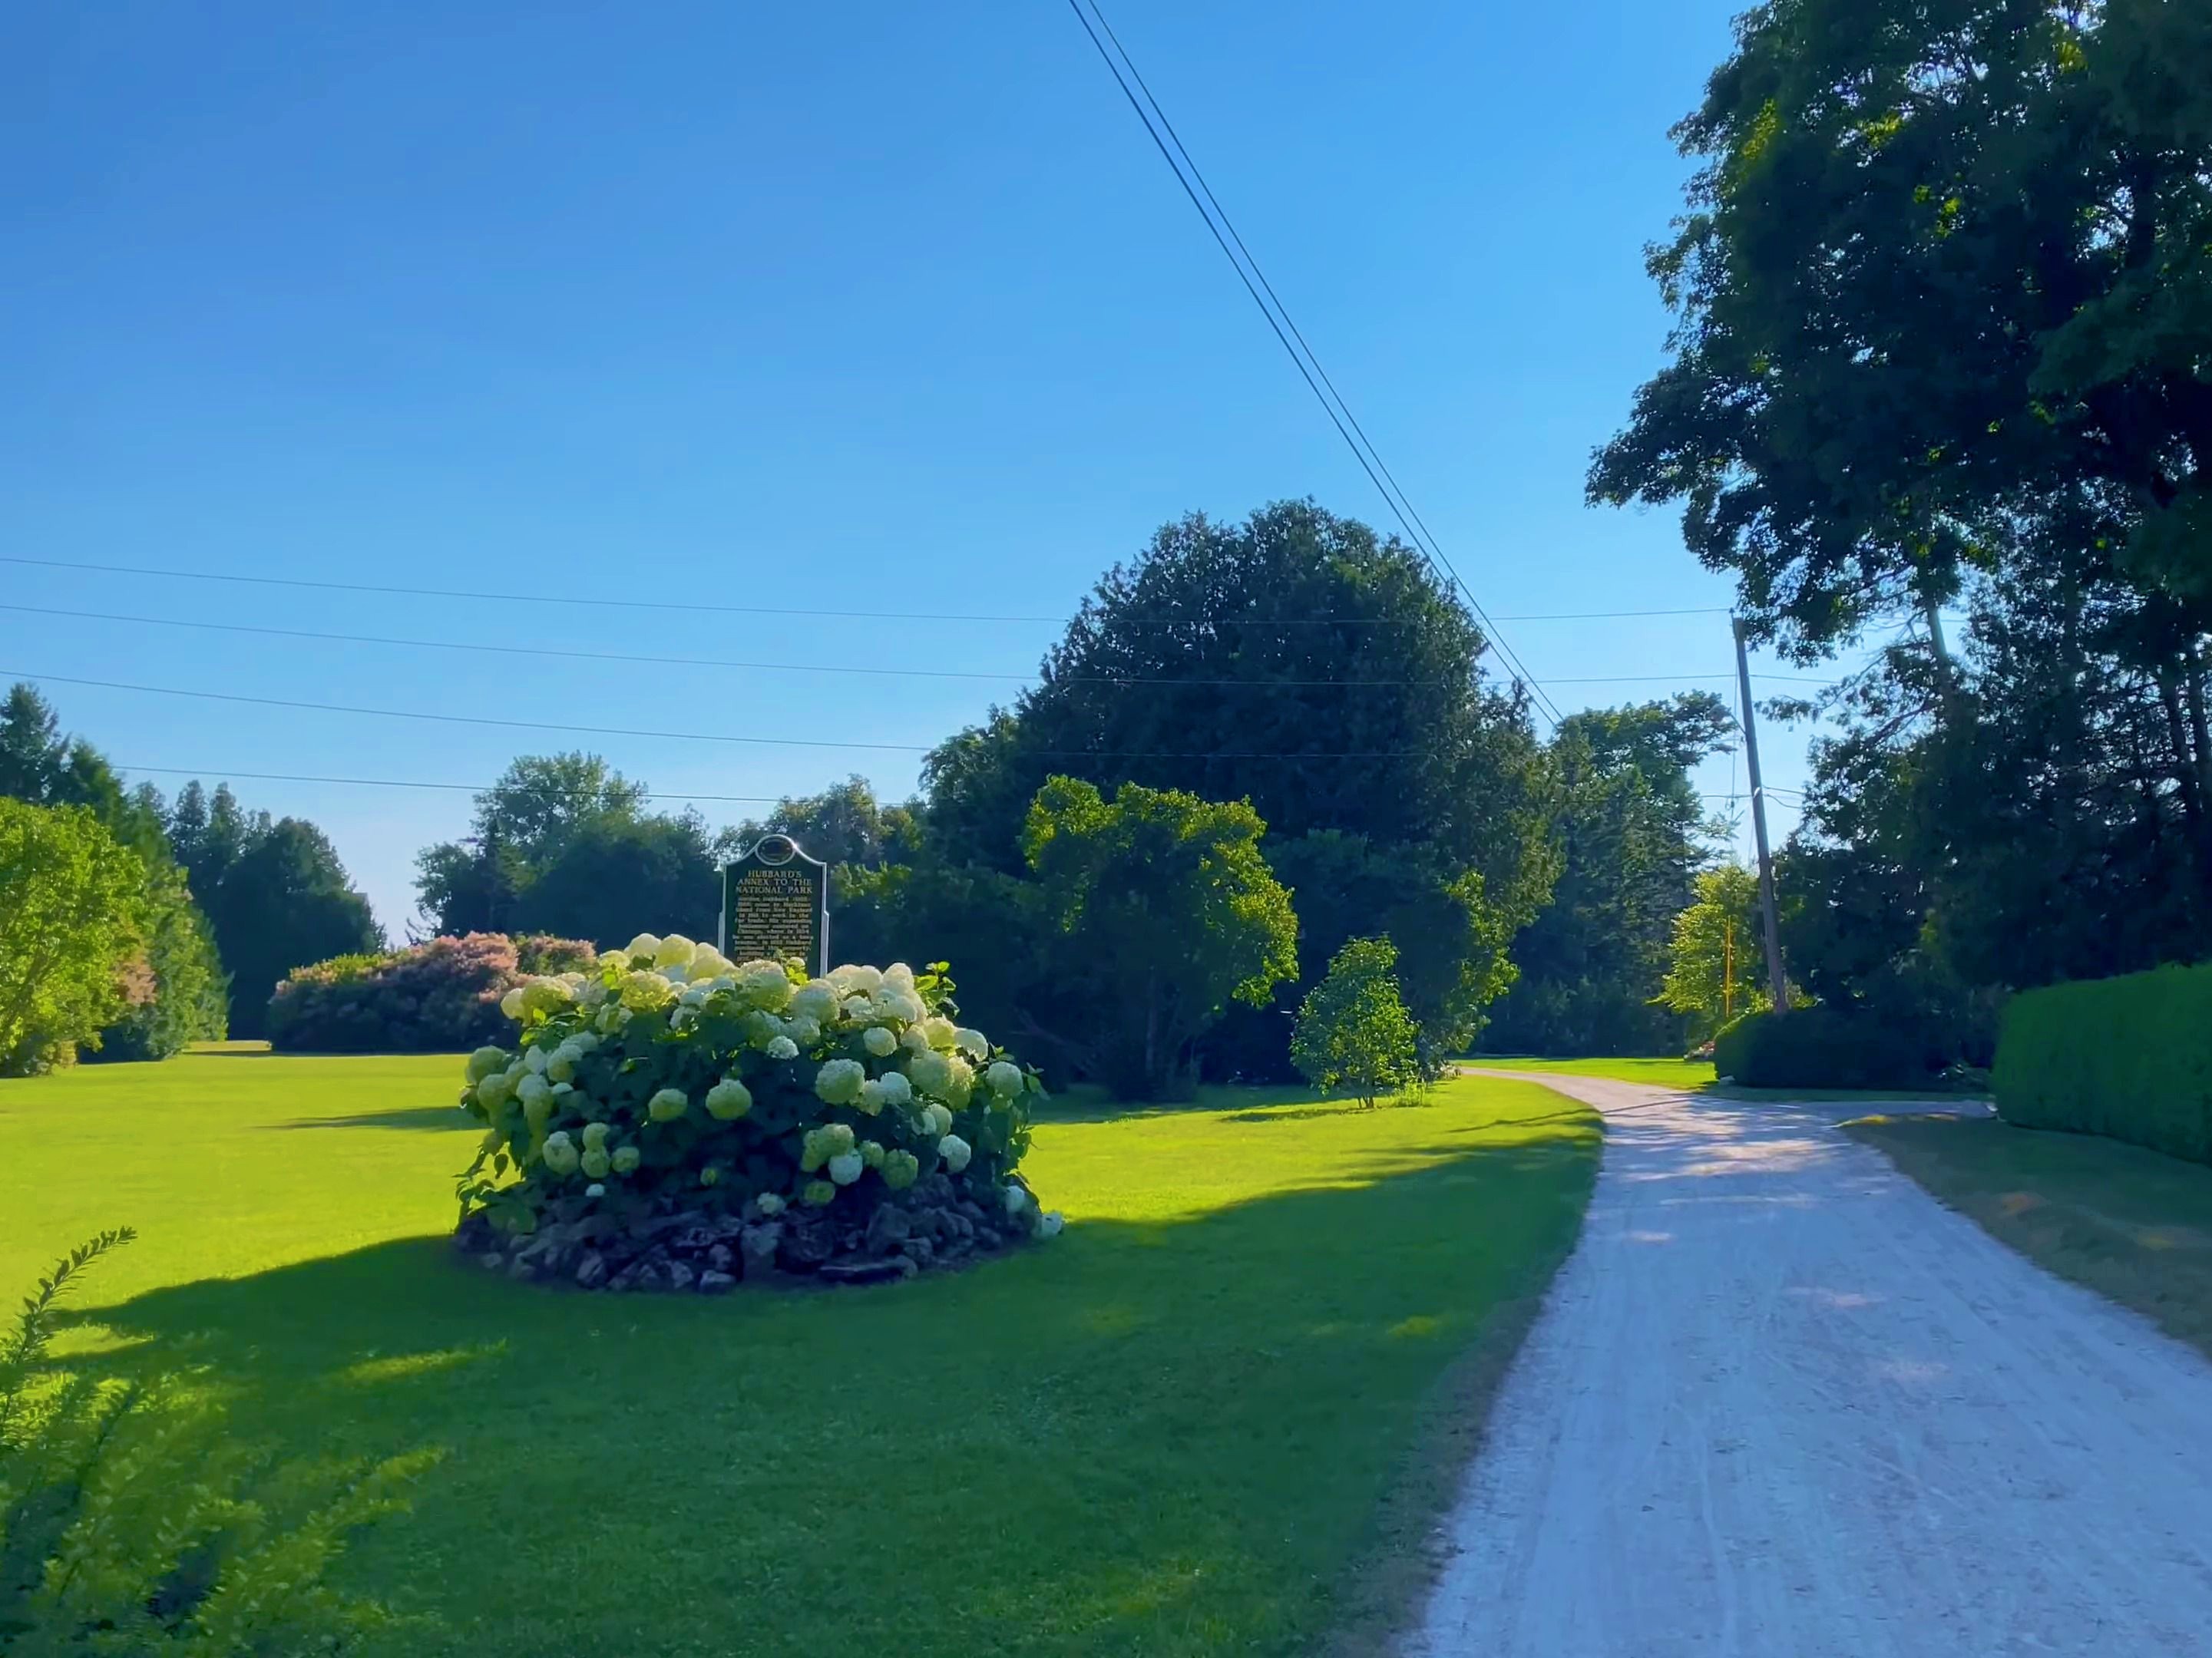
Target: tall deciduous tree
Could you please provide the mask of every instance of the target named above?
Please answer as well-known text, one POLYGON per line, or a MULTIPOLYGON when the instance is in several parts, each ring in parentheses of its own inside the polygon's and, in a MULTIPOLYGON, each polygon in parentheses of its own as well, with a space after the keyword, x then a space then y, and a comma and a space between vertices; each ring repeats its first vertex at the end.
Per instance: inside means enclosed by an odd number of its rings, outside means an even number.
POLYGON ((1731 1018, 1772 1006, 1762 964, 1756 875, 1733 863, 1705 872, 1696 878, 1696 901, 1674 919, 1668 968, 1659 996, 1662 1005, 1687 1019, 1693 1038, 1707 1039, 1731 1018))
POLYGON ((1484 1041, 1497 1051, 1556 1054, 1650 1054, 1680 1045, 1680 1020, 1656 1003, 1668 965, 1672 921, 1693 899, 1693 881, 1713 833, 1692 783, 1691 768, 1730 740, 1735 724, 1719 698, 1701 691, 1631 708, 1578 713, 1562 722, 1550 746, 1556 791, 1552 825, 1562 865, 1550 904, 1511 943, 1519 977, 1496 1010, 1484 1041))
POLYGON ((1189 793, 1122 784, 1109 799, 1083 780, 1054 777, 1040 790, 1029 816, 1023 844, 1040 890, 1046 920, 1064 943, 1054 953, 1056 1006, 1030 1005, 1033 1018, 1063 1045, 1089 1048, 1086 1067, 1136 1098, 1172 1098, 1194 1082, 1191 1044, 1233 1000, 1264 1003, 1278 982, 1296 977, 1297 924, 1288 894, 1271 872, 1258 845, 1266 827, 1249 802, 1211 803, 1189 793))
POLYGON ((0 1074, 23 1074, 67 1065, 124 1011, 122 970, 140 946, 147 872, 138 855, 118 841, 91 809, 82 806, 40 807, 0 797, 0 1074))
POLYGON ((1639 392, 1631 426, 1598 456, 1589 486, 1596 499, 1684 503, 1689 545, 1711 568, 1735 572, 1753 624, 1799 653, 1820 653, 1884 610, 1948 599, 1966 571, 2048 552, 2030 544, 2053 519, 2069 519, 2075 555, 2159 598, 2163 623, 2145 648, 2189 656, 2212 600, 2212 13, 2160 0, 1773 0, 1739 21, 1736 47, 1676 136, 1701 163, 1678 238, 1652 253, 1651 268, 1678 319, 1671 362, 1639 392))

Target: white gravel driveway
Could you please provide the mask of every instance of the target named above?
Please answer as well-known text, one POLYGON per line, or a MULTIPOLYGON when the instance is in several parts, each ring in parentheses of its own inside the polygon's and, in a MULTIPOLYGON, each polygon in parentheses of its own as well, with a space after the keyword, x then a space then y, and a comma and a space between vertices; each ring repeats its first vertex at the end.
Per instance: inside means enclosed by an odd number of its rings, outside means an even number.
POLYGON ((2104 1299, 2050 1277, 1933 1199, 1813 1108, 1731 1104, 1593 1078, 1532 1077, 1605 1112, 1606 1157, 1583 1235, 1500 1394, 1486 1444, 1438 1542, 1446 1562, 1408 1655, 1480 1658, 1996 1658, 2000 1654, 2212 1655, 2212 1364, 2104 1299))

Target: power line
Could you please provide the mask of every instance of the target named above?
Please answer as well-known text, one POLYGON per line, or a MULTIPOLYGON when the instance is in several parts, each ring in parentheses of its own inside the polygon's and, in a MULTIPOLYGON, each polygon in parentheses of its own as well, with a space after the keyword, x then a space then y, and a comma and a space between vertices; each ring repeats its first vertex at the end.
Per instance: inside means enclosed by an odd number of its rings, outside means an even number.
MULTIPOLYGON (((124 773, 231 779, 485 793, 521 794, 544 798, 576 798, 587 792, 506 785, 466 784, 440 781, 271 773, 216 767, 191 768, 113 763, 116 770, 124 773)), ((635 797, 642 799, 778 805, 785 797, 642 791, 635 797)))
MULTIPOLYGON (((927 754, 938 745, 775 737, 589 726, 565 721, 535 720, 365 707, 116 682, 0 666, 0 676, 16 676, 36 683, 65 684, 216 701, 439 723, 558 732, 573 735, 645 738, 747 745, 927 754)), ((1420 750, 1335 752, 1139 751, 1096 750, 1038 750, 1031 752, 1048 759, 1168 760, 1347 760, 1434 759, 1443 756, 1420 750)))
MULTIPOLYGON (((373 778, 248 771, 223 767, 155 766, 113 762, 115 770, 125 774, 181 776, 197 779, 268 780, 325 785, 424 790, 485 794, 525 795, 538 798, 580 798, 598 792, 537 787, 508 784, 469 784, 434 780, 373 778)), ((634 798, 648 800, 775 805, 793 798, 661 791, 640 791, 634 798)), ((1715 794, 1698 794, 1700 801, 1729 798, 1715 794)))
MULTIPOLYGON (((0 555, 0 563, 70 572, 422 598, 693 613, 759 616, 793 619, 872 620, 1066 626, 1068 616, 854 610, 817 608, 735 605, 690 601, 655 601, 597 595, 481 592, 90 562, 0 555)), ((1328 627, 1398 627, 1417 625, 1406 618, 1339 616, 1213 617, 1208 625, 1257 628, 1328 627)), ((1499 616, 1492 620, 1538 623, 1726 614, 1724 607, 1686 610, 1663 609, 1499 616)), ((1193 625, 1186 621, 1131 619, 1137 625, 1170 629, 1193 625)))
MULTIPOLYGON (((801 672, 1029 683, 1038 675, 978 671, 896 668, 842 663, 781 662, 596 651, 570 647, 509 646, 486 641, 426 640, 27 605, 0 602, 2 612, 312 641, 452 651, 475 655, 487 653, 541 659, 549 656, 661 666, 693 666, 781 672, 801 672)), ((1212 678, 1103 674, 1061 676, 1056 683, 1206 687, 1313 688, 1332 685, 1370 688, 1400 688, 1448 683, 1440 679, 1310 679, 1264 677, 1212 678)), ((1552 684, 1688 683, 1713 676, 1651 675, 1553 678, 1552 684)), ((1786 683, 1833 683, 1793 676, 1759 675, 1754 677, 1786 683)))
MULTIPOLYGON (((1128 82, 1132 76, 1143 87, 1141 73, 1116 38, 1114 46, 1129 68, 1129 76, 1124 77, 1121 66, 1084 13, 1082 0, 1069 0, 1072 10, 1177 179, 1257 307, 1346 444, 1417 547, 1448 574, 1487 632, 1489 641, 1528 688, 1533 699, 1549 714, 1555 725, 1562 716, 1558 708, 1513 651, 1432 537, 1425 541, 1413 525, 1419 517, 1407 497, 1401 505, 1402 489, 1396 494, 1382 480, 1389 469, 1362 429, 1358 442, 1346 428, 1347 420, 1355 429, 1359 422, 1339 394, 1334 407, 1315 379, 1317 373, 1325 382, 1328 377, 1309 345, 1303 358, 1284 331, 1286 324, 1294 334, 1299 332, 1286 309, 1276 297, 1273 311, 1253 282, 1255 275, 1272 299, 1274 293, 1258 263, 1246 249, 1243 264, 1223 234, 1225 228, 1241 250, 1245 246, 1179 137, 1174 138, 1176 150, 1172 152, 1160 133, 1163 128, 1172 137, 1175 130, 1147 86, 1144 94, 1159 117, 1158 128, 1128 82), (1211 214, 1191 182, 1195 179, 1214 207, 1211 214), (1176 150, 1182 154, 1184 165, 1177 165, 1176 150), (1245 262, 1250 264, 1252 275, 1246 275, 1245 262), (1281 312, 1282 322, 1277 320, 1276 311, 1281 312), (1188 166, 1189 176, 1185 177, 1184 166, 1188 166), (1343 418, 1339 417, 1338 408, 1342 408, 1343 418), (1214 222, 1217 213, 1221 223, 1214 222)), ((1090 0, 1091 9, 1109 36, 1113 33, 1096 1, 1090 0)), ((1300 345, 1304 345, 1303 334, 1299 334, 1300 345)))
MULTIPOLYGON (((484 641, 438 641, 88 611, 0 603, 0 611, 317 641, 544 658, 551 655, 599 661, 747 670, 1028 683, 1038 675, 976 671, 893 668, 838 662, 779 662, 595 651, 570 647, 510 646, 484 641)), ((1402 687, 1448 683, 1443 680, 1360 679, 1189 678, 1106 675, 1064 675, 1058 683, 1073 683, 1183 685, 1216 687, 1249 685, 1310 688, 1322 686, 1402 687)))

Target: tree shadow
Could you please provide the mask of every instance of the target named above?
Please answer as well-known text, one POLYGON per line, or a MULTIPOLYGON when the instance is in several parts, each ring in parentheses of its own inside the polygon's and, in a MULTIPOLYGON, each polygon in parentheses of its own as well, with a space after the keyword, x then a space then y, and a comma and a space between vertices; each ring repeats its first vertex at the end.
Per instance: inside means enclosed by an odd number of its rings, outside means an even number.
POLYGON ((294 1131, 359 1127, 376 1127, 413 1130, 460 1131, 474 1128, 480 1133, 482 1127, 451 1103, 389 1109, 338 1116, 289 1120, 264 1125, 268 1129, 294 1131))
POLYGON ((1253 1109, 1225 1114, 1224 1121, 1243 1124, 1272 1124, 1290 1123, 1342 1115, 1365 1115, 1390 1110, 1432 1108, 1438 1102, 1430 1097, 1417 1095, 1396 1096, 1382 1100, 1370 1107, 1355 1099, 1333 1103, 1253 1109))
POLYGON ((1598 1156, 1589 1113, 1569 1113, 1486 1145, 1455 1135, 1391 1153, 1427 1167, 1275 1192, 1181 1219, 1073 1219, 1060 1239, 904 1284, 803 1296, 744 1285, 726 1297, 622 1297, 519 1284, 463 1260, 441 1236, 404 1238, 249 1276, 165 1287, 77 1317, 139 1344, 76 1363, 132 1369, 187 1356, 228 1389, 246 1431, 319 1455, 383 1455, 427 1445, 447 1453, 421 1488, 416 1515, 376 1527, 344 1564, 346 1582, 439 1619, 471 1658, 520 1658, 551 1651, 726 1650, 730 1607, 761 1608, 763 1651, 806 1631, 836 1650, 1055 1651, 1048 1631, 1087 1631, 1081 1651, 1187 1651, 1196 1619, 1238 1647, 1305 1648, 1327 1631, 1401 1465, 1411 1466, 1445 1374, 1498 1308, 1536 1294, 1574 1241, 1598 1156), (931 1582, 950 1537, 992 1561, 990 1593, 963 1600, 956 1641, 909 1622, 905 1596, 853 1594, 850 1563, 867 1559, 885 1582, 931 1582), (650 1562, 650 1594, 607 1562, 650 1562))

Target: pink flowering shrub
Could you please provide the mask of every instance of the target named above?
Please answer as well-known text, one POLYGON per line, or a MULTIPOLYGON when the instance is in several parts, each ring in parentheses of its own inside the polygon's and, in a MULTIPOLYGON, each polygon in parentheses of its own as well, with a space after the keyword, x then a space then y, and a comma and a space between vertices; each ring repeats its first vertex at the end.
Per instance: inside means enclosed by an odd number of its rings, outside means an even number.
POLYGON ((276 987, 270 1005, 269 1031, 277 1051, 303 1053, 440 1052, 470 1049, 495 1040, 508 1029, 499 1005, 506 993, 541 974, 589 969, 597 960, 590 943, 538 935, 471 934, 437 938, 397 951, 343 957, 297 969, 276 987))

